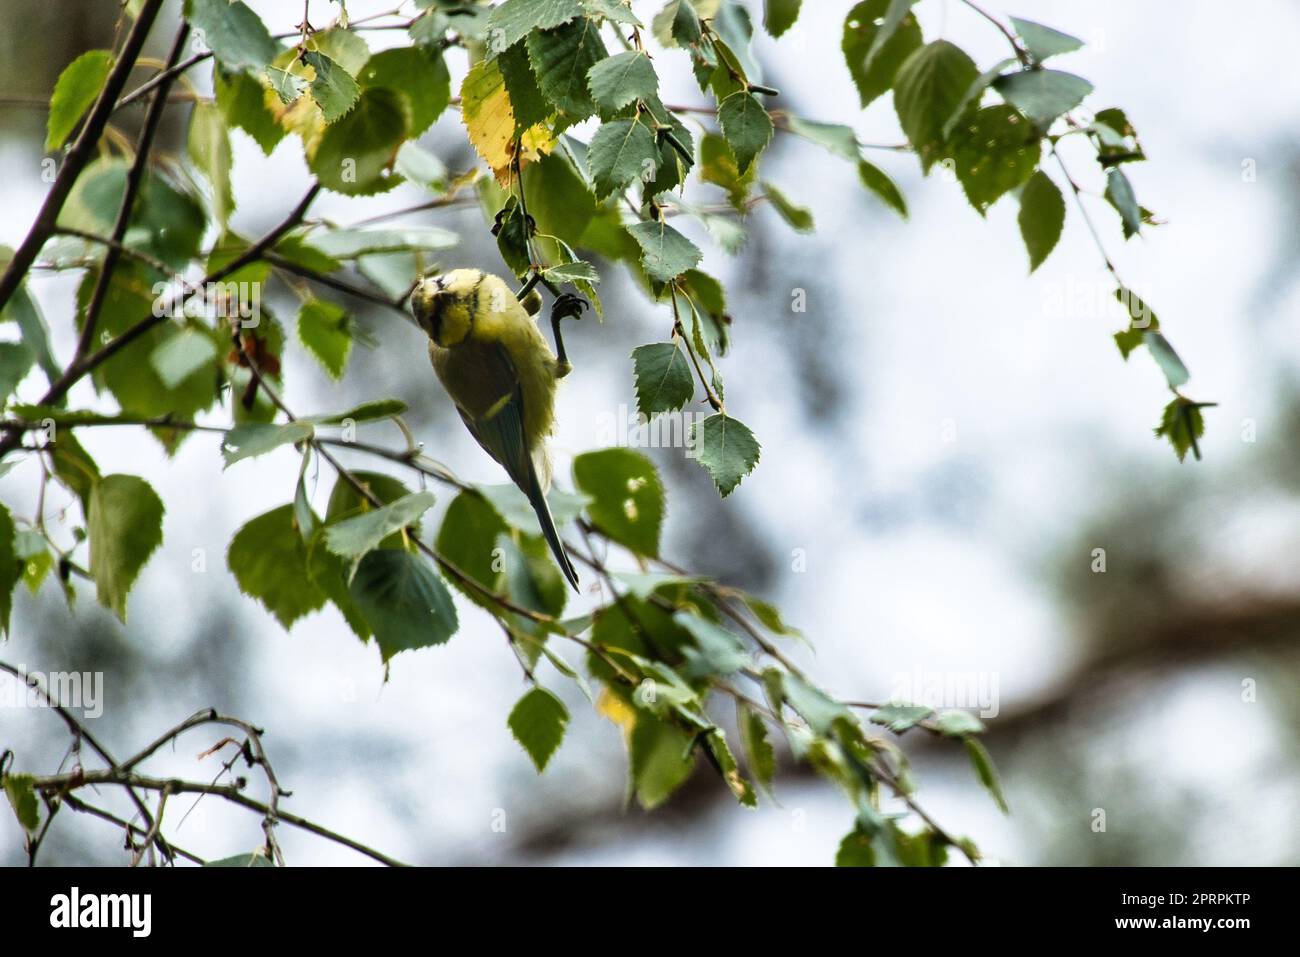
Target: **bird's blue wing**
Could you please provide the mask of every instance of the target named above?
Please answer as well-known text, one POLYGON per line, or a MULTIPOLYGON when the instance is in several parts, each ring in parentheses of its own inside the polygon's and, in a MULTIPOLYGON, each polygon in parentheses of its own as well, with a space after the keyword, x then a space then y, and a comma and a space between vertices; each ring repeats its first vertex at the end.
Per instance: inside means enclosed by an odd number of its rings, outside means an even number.
POLYGON ((513 382, 513 390, 503 395, 483 416, 473 416, 458 407, 459 412, 469 431, 484 450, 505 469, 511 479, 527 497, 535 512, 543 534, 566 578, 574 588, 578 587, 577 573, 562 544, 537 474, 535 464, 527 442, 524 427, 525 416, 523 393, 509 356, 502 350, 496 350, 492 360, 502 362, 501 376, 492 381, 513 382))

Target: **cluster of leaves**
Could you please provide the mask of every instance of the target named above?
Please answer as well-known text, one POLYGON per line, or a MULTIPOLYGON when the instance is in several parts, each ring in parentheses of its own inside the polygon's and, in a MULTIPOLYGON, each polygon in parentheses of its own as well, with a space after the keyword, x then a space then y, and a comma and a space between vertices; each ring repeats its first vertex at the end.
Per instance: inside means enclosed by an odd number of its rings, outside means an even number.
MULTIPOLYGON (((240 0, 186 0, 183 17, 208 52, 175 70, 210 61, 213 97, 193 102, 183 156, 134 154, 119 136, 78 174, 41 253, 43 267, 81 274, 76 316, 87 348, 64 366, 52 354, 45 319, 24 283, 1 306, 22 340, 0 343, 0 391, 7 408, 6 437, 39 436, 26 452, 41 463, 41 514, 17 521, 0 505, 0 623, 6 627, 17 581, 37 590, 53 572, 71 602, 77 576, 94 581, 99 600, 125 621, 129 590, 162 539, 163 503, 142 477, 103 474, 75 435, 82 429, 131 423, 149 429, 170 455, 197 430, 223 431, 223 464, 296 449, 302 468, 287 503, 252 519, 234 534, 225 558, 239 586, 287 628, 329 603, 383 658, 449 641, 460 626, 451 588, 498 621, 532 685, 507 720, 540 771, 561 744, 570 716, 537 676, 544 662, 624 731, 630 757, 629 791, 646 808, 663 803, 704 759, 745 806, 771 786, 778 762, 768 731, 849 795, 856 824, 840 850, 840 863, 942 863, 950 846, 977 855, 917 811, 904 753, 871 723, 900 734, 914 728, 964 741, 981 782, 1004 804, 976 722, 966 714, 892 704, 867 715, 823 692, 789 662, 780 645, 801 637, 770 604, 667 563, 659 553, 666 494, 652 462, 627 448, 589 452, 573 461, 573 493, 551 493, 558 524, 581 535, 606 599, 579 617, 565 617, 568 592, 524 497, 512 486, 467 486, 413 450, 385 455, 419 477, 417 489, 384 472, 347 471, 328 453, 369 422, 401 416, 403 403, 385 398, 336 414, 294 417, 279 399, 284 351, 293 338, 335 379, 343 376, 360 333, 349 310, 314 290, 340 288, 400 311, 412 285, 458 238, 436 226, 335 226, 302 215, 316 189, 369 197, 411 182, 444 206, 474 192, 491 224, 503 262, 527 288, 568 286, 602 309, 596 287, 603 270, 620 263, 673 318, 669 339, 637 346, 631 357, 638 410, 648 419, 706 401, 713 412, 693 427, 692 448, 725 497, 757 466, 760 445, 746 424, 727 412, 721 367, 733 326, 723 284, 700 268, 703 252, 672 223, 692 222, 728 252, 745 242, 744 216, 764 201, 797 231, 812 229, 812 217, 758 172, 778 130, 852 162, 865 189, 903 218, 907 201, 850 127, 776 111, 751 48, 755 24, 734 0, 670 0, 646 25, 624 0, 418 0, 403 44, 376 52, 345 15, 320 32, 303 23, 287 46, 240 0), (234 232, 231 129, 245 132, 266 154, 296 138, 315 184, 295 215, 260 241, 234 232), (454 173, 417 141, 454 102, 468 141, 492 174, 454 173), (81 509, 69 543, 58 541, 43 516, 47 480, 64 486, 81 509), (660 98, 660 63, 688 64, 705 106, 669 106, 660 98), (113 414, 66 408, 67 383, 85 374, 118 408, 113 414), (260 294, 274 277, 300 300, 292 336, 260 294), (312 507, 312 466, 324 462, 338 474, 322 515, 312 507), (913 833, 880 809, 882 785, 919 816, 913 833), (469 68, 455 98, 445 54, 456 46, 468 52, 469 68), (40 402, 19 401, 16 391, 38 368, 51 386, 40 402), (429 478, 453 492, 434 529, 429 478), (613 548, 636 573, 613 571, 600 550, 613 548), (735 721, 713 718, 719 698, 735 704, 735 721), (563 648, 582 649, 581 669, 564 658, 563 648)), ((1014 55, 983 72, 949 40, 925 41, 911 0, 865 0, 848 10, 841 39, 846 66, 864 108, 887 93, 922 169, 948 168, 980 215, 1002 196, 1016 193, 1031 271, 1055 249, 1065 220, 1065 199, 1042 163, 1063 136, 1084 136, 1094 146, 1126 238, 1151 223, 1122 168, 1144 156, 1128 117, 1114 108, 1080 119, 1088 81, 1043 65, 1081 41, 1025 20, 1003 29, 1014 55)), ((1200 406, 1176 392, 1188 375, 1146 308, 1120 283, 1135 323, 1115 337, 1124 355, 1147 346, 1177 394, 1160 427, 1182 456, 1202 432, 1200 406)), ((46 148, 60 150, 83 125, 116 68, 114 52, 89 51, 64 69, 51 98, 46 148)), ((766 0, 763 24, 777 38, 798 21, 800 0, 766 0)))

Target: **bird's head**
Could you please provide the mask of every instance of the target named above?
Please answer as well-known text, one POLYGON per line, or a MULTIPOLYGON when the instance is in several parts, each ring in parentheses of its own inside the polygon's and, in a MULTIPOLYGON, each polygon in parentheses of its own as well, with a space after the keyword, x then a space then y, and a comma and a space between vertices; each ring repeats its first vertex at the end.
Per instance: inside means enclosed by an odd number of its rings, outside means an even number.
POLYGON ((479 301, 485 274, 476 269, 458 269, 422 280, 411 295, 412 312, 419 325, 436 345, 451 348, 464 342, 469 336, 475 315, 480 307, 479 301))

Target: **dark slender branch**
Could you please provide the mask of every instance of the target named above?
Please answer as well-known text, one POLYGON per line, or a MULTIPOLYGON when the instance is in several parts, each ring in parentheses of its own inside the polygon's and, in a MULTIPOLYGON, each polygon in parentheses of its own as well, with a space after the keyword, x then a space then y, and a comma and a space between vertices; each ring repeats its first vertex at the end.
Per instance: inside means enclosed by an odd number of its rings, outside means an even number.
POLYGON ((267 250, 262 256, 265 261, 275 267, 358 299, 395 310, 406 317, 406 311, 401 302, 378 293, 299 264, 273 251, 267 250))
MULTIPOLYGON (((113 770, 119 766, 117 761, 80 720, 64 707, 54 700, 40 684, 20 669, 0 660, 0 670, 8 673, 22 682, 24 686, 33 689, 64 722, 77 740, 84 740, 113 770)), ((153 828, 153 818, 142 800, 132 787, 128 786, 126 790, 148 828, 153 828)), ((170 858, 171 854, 169 847, 161 835, 155 835, 154 843, 165 858, 170 858)))
POLYGON ((39 791, 62 795, 67 799, 67 792, 85 786, 118 786, 160 792, 167 788, 172 794, 189 793, 213 795, 267 816, 273 815, 279 820, 342 845, 387 865, 397 867, 408 865, 383 853, 295 814, 285 811, 275 811, 267 804, 245 795, 236 784, 217 784, 169 778, 157 778, 115 769, 106 769, 76 773, 36 777, 32 785, 39 791))
POLYGON ((135 89, 118 100, 113 110, 117 110, 138 100, 159 86, 170 82, 196 65, 212 57, 212 51, 195 54, 185 60, 170 64, 167 69, 163 70, 135 89))
POLYGON ((8 267, 0 278, 0 311, 4 308, 18 288, 44 244, 53 233, 59 216, 76 180, 95 153, 100 138, 114 107, 116 100, 136 62, 151 27, 164 0, 145 0, 99 95, 83 125, 81 132, 68 154, 28 233, 14 253, 8 267))
POLYGON ((159 259, 143 251, 127 246, 119 240, 78 229, 73 227, 58 226, 54 235, 65 235, 105 246, 111 249, 115 249, 120 255, 136 260, 161 272, 167 272, 169 267, 159 259))
MULTIPOLYGON (((82 330, 74 353, 74 363, 88 352, 93 341, 99 317, 119 259, 122 242, 126 234, 139 189, 148 166, 153 142, 167 104, 167 96, 171 81, 170 77, 159 84, 147 110, 143 126, 137 141, 135 158, 128 171, 112 234, 89 301, 85 311, 82 330)), ((189 23, 183 21, 176 35, 167 62, 169 68, 176 64, 190 32, 189 23)))
MULTIPOLYGON (((142 837, 147 833, 138 826, 103 809, 80 800, 74 793, 64 793, 56 799, 61 804, 65 804, 72 810, 99 818, 115 825, 123 830, 129 838, 142 837)), ((168 841, 168 846, 178 856, 202 866, 207 864, 205 859, 168 841)))

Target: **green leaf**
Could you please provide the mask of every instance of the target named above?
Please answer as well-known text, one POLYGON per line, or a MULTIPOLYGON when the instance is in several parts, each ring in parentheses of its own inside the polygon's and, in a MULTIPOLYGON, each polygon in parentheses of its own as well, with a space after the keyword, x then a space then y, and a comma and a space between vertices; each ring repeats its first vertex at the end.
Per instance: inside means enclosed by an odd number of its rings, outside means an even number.
POLYGON ((1013 73, 997 78, 992 85, 1007 101, 1018 108, 1037 126, 1045 129, 1058 117, 1079 105, 1094 88, 1090 82, 1073 74, 1052 70, 1036 69, 1013 73))
POLYGON ((510 713, 507 724, 514 736, 531 758, 539 773, 543 772, 550 759, 561 744, 570 719, 567 709, 555 695, 541 687, 534 687, 519 700, 510 713))
POLYGON ((90 496, 88 527, 90 542, 90 571, 96 583, 98 600, 125 622, 127 596, 140 571, 162 540, 163 503, 146 481, 136 476, 113 474, 104 477, 95 484, 90 496))
POLYGON ((638 118, 611 121, 603 124, 592 138, 587 157, 597 199, 602 199, 638 180, 647 182, 652 179, 657 166, 658 154, 654 133, 638 118))
MULTIPOLYGON (((364 496, 347 479, 340 475, 332 488, 326 511, 326 523, 331 524, 344 519, 369 512, 374 507, 368 497, 364 496)), ((354 469, 351 474, 368 492, 382 504, 389 504, 410 494, 410 490, 399 480, 388 474, 354 469)), ((407 544, 400 534, 396 533, 382 543, 381 547, 404 548, 407 544)), ((417 523, 411 527, 413 534, 418 538, 421 527, 417 523)))
POLYGON ((779 673, 783 698, 804 720, 815 734, 825 737, 831 733, 833 725, 838 721, 845 719, 853 721, 853 716, 846 706, 828 696, 819 689, 792 673, 779 673))
POLYGON ((779 610, 771 603, 751 595, 745 595, 743 599, 750 610, 763 626, 774 634, 802 639, 803 634, 799 629, 791 625, 784 620, 779 610))
POLYGON ((1125 239, 1129 238, 1139 232, 1142 222, 1142 214, 1131 185, 1125 174, 1118 167, 1108 171, 1105 197, 1120 215, 1125 239))
POLYGON ((390 535, 413 525, 436 502, 433 492, 423 491, 410 494, 385 505, 330 525, 324 532, 324 541, 330 551, 342 557, 355 560, 375 549, 390 535))
POLYGON ((281 447, 310 440, 315 433, 311 422, 296 421, 285 424, 248 423, 236 426, 225 434, 221 449, 225 469, 239 461, 262 455, 281 447))
POLYGON ((436 155, 421 147, 413 140, 407 140, 399 150, 396 159, 395 168, 397 172, 409 180, 423 186, 440 196, 445 193, 448 185, 448 172, 444 163, 436 155))
POLYGON ((694 383, 688 360, 674 338, 673 342, 648 344, 638 347, 632 352, 638 409, 648 419, 660 413, 679 409, 694 397, 694 383))
POLYGON ((873 723, 883 725, 896 734, 901 733, 919 724, 934 714, 934 709, 923 706, 889 703, 872 712, 868 719, 873 723))
POLYGON ((244 2, 224 0, 186 0, 184 8, 185 17, 196 31, 201 31, 203 43, 212 50, 217 60, 229 70, 248 70, 259 72, 267 67, 280 51, 279 45, 271 36, 261 19, 244 2))
POLYGON ((694 767, 694 735, 643 712, 639 712, 628 743, 631 775, 634 791, 639 802, 647 811, 662 805, 689 777, 694 767))
POLYGON ((311 449, 305 449, 301 458, 300 472, 295 489, 293 504, 294 520, 300 535, 305 543, 311 542, 319 525, 318 519, 311 508, 307 484, 307 470, 311 460, 311 449))
POLYGON ((648 221, 629 226, 628 231, 642 249, 641 263, 650 277, 658 282, 668 282, 699 263, 702 257, 700 250, 687 238, 665 223, 658 221, 648 221))
POLYGON ((312 33, 308 42, 309 49, 322 53, 333 61, 351 76, 356 77, 371 56, 370 48, 359 32, 337 27, 312 33))
POLYGON ((258 144, 264 154, 269 155, 288 131, 276 121, 275 117, 266 106, 264 86, 259 80, 244 72, 230 72, 218 66, 214 71, 214 86, 216 103, 228 125, 242 129, 258 144))
POLYGON ((1201 458, 1198 441, 1204 434, 1204 422, 1201 406, 1182 397, 1177 397, 1165 407, 1160 425, 1154 430, 1156 437, 1165 437, 1174 449, 1180 462, 1184 461, 1189 448, 1197 460, 1201 458))
POLYGON ((23 565, 15 549, 15 527, 10 512, 4 505, 0 503, 0 634, 8 634, 12 607, 12 596, 14 588, 23 571, 23 565))
POLYGON ((502 53, 534 30, 545 30, 559 26, 583 15, 583 10, 579 0, 506 0, 491 11, 487 23, 487 49, 492 56, 502 53))
MULTIPOLYGON (((489 502, 498 515, 510 525, 523 531, 533 537, 542 533, 531 504, 523 493, 514 484, 476 485, 476 490, 489 502)), ((547 493, 548 504, 557 527, 561 527, 579 516, 590 499, 585 495, 566 492, 555 485, 547 493)))
POLYGON ((1049 177, 1040 170, 1034 173, 1025 185, 1020 195, 1019 228, 1029 256, 1031 274, 1050 255, 1060 238, 1065 218, 1065 204, 1060 191, 1049 177))
POLYGON ((626 586, 628 593, 643 601, 647 600, 660 589, 673 590, 676 586, 691 585, 708 581, 706 577, 685 575, 665 572, 630 572, 614 571, 610 573, 614 579, 626 586))
POLYGON ((1145 154, 1138 139, 1136 129, 1123 111, 1117 108, 1110 108, 1097 111, 1091 129, 1096 134, 1098 149, 1098 161, 1104 167, 1144 160, 1145 154))
POLYGON ((749 192, 755 180, 756 169, 752 167, 742 177, 732 151, 724 139, 716 133, 708 133, 702 137, 699 145, 700 163, 700 177, 703 181, 717 185, 726 190, 732 206, 738 211, 743 211, 746 207, 749 192))
POLYGON ((934 724, 939 732, 950 737, 963 737, 967 735, 982 733, 986 728, 978 717, 968 711, 956 709, 939 712, 935 717, 934 724))
POLYGON ((276 94, 282 104, 288 106, 294 104, 302 93, 309 87, 310 82, 304 77, 276 67, 268 67, 264 74, 272 91, 276 94))
POLYGON ((363 91, 352 110, 340 120, 327 127, 308 166, 325 188, 347 195, 369 195, 385 191, 397 185, 401 177, 387 174, 407 134, 405 110, 400 97, 391 90, 374 88, 363 91))
POLYGON ((857 828, 843 838, 838 848, 835 860, 835 867, 876 867, 876 857, 874 849, 874 837, 857 828))
POLYGON ((1041 155, 1040 138, 1036 129, 1014 108, 1004 103, 979 110, 967 121, 958 124, 951 137, 949 146, 957 177, 972 206, 983 216, 991 204, 1007 192, 1021 185, 1034 173, 1041 155))
POLYGON ((13 586, 10 576, 16 571, 21 571, 21 577, 26 583, 31 593, 36 594, 47 574, 54 568, 55 558, 45 537, 35 529, 23 529, 17 531, 13 538, 13 552, 17 560, 13 567, 9 565, 4 555, 4 542, 0 539, 0 632, 7 628, 7 607, 5 603, 13 586))
POLYGON ((574 261, 555 265, 543 270, 543 274, 546 279, 556 283, 572 283, 580 281, 593 283, 601 280, 594 266, 590 263, 583 261, 574 261))
POLYGON ((773 134, 773 124, 767 111, 753 94, 743 91, 737 91, 724 99, 720 105, 718 115, 723 134, 736 157, 739 171, 743 175, 761 151, 766 148, 773 134))
POLYGON ((1017 61, 1014 56, 998 62, 992 67, 980 74, 967 90, 961 101, 946 121, 943 128, 943 135, 946 139, 951 136, 953 129, 967 117, 971 110, 978 107, 985 91, 992 83, 1007 67, 1015 65, 1017 61))
MULTIPOLYGON (((51 383, 61 375, 61 368, 50 349, 50 331, 36 301, 30 294, 24 284, 19 286, 0 314, 0 322, 15 321, 19 328, 22 342, 30 348, 36 361, 40 366, 51 383)), ((0 267, 8 264, 0 261, 0 267)))
POLYGON ((1127 360, 1134 350, 1145 343, 1145 330, 1135 327, 1131 327, 1120 332, 1115 333, 1113 337, 1121 353, 1123 359, 1127 360))
POLYGON ((303 57, 305 63, 313 67, 315 75, 310 85, 312 97, 321 109, 326 124, 332 124, 348 113, 356 103, 360 95, 360 88, 355 78, 331 58, 316 51, 307 51, 303 57))
POLYGON ((450 593, 426 560, 406 550, 383 549, 370 552, 362 558, 349 586, 349 592, 357 608, 372 628, 385 663, 399 652, 444 644, 458 629, 457 615, 450 593))
POLYGON ((799 14, 802 0, 764 0, 764 27, 773 38, 779 38, 795 24, 799 14))
POLYGON ((194 328, 185 328, 161 342, 150 355, 150 363, 162 383, 169 389, 176 389, 190 377, 213 361, 217 353, 217 348, 210 334, 194 328))
POLYGON ((588 16, 600 16, 610 21, 640 28, 644 26, 636 17, 630 9, 630 0, 579 0, 588 16))
POLYGON ((398 399, 382 399, 368 401, 343 412, 333 413, 310 417, 310 421, 320 424, 341 424, 349 420, 356 422, 373 421, 403 414, 408 408, 407 404, 398 399))
MULTIPOLYGON (((562 615, 568 596, 568 586, 553 559, 549 546, 541 535, 527 536, 504 533, 498 536, 496 544, 501 570, 501 582, 504 591, 517 605, 555 617, 562 615)), ((513 615, 515 628, 520 632, 544 639, 546 625, 513 615)), ((529 658, 530 666, 535 664, 540 653, 540 645, 536 642, 525 642, 518 650, 529 658)))
POLYGON ((385 88, 397 92, 402 98, 408 112, 408 133, 412 138, 421 135, 432 125, 449 105, 451 92, 449 73, 443 57, 422 47, 396 47, 378 52, 371 56, 357 76, 361 88, 385 88))
POLYGON ((101 479, 100 471, 94 461, 80 444, 70 429, 59 430, 50 453, 54 472, 58 479, 81 500, 84 514, 89 514, 90 498, 95 486, 101 479))
POLYGON ((721 728, 714 728, 702 737, 714 765, 731 791, 741 805, 752 809, 757 806, 757 795, 751 784, 742 774, 735 757, 726 740, 725 734, 721 728))
POLYGON ((587 77, 593 67, 608 55, 600 38, 598 22, 582 17, 555 28, 529 34, 527 40, 528 53, 542 93, 553 106, 574 121, 583 119, 595 113, 596 107, 588 88, 587 77))
POLYGON ((24 342, 0 342, 0 406, 10 397, 34 365, 34 357, 30 348, 24 342))
POLYGON ((851 162, 857 162, 861 151, 856 134, 852 127, 845 125, 820 122, 806 119, 789 113, 785 118, 786 130, 808 140, 851 162))
POLYGON ((1080 39, 1035 22, 1014 17, 1010 17, 1011 24, 1024 43, 1025 48, 1035 60, 1040 62, 1052 56, 1072 52, 1083 47, 1085 43, 1080 39))
POLYGON ((658 96, 658 77, 648 56, 643 51, 628 51, 602 60, 590 69, 588 76, 589 89, 596 104, 605 112, 615 112, 639 100, 647 100, 658 96))
POLYGON ((751 773, 764 789, 770 792, 776 771, 776 754, 768 738, 766 725, 761 714, 742 701, 737 702, 737 723, 748 766, 751 773))
POLYGON ((526 42, 520 41, 501 54, 496 62, 502 75, 515 121, 513 135, 522 136, 533 126, 547 120, 555 113, 555 109, 541 91, 538 80, 528 56, 526 42))
POLYGON ((21 826, 30 834, 35 834, 40 827, 40 807, 34 787, 35 777, 29 774, 6 774, 4 778, 4 786, 7 797, 21 826))
POLYGON ((719 412, 710 416, 701 423, 693 425, 691 445, 699 462, 710 474, 721 495, 726 498, 758 464, 761 449, 752 432, 739 420, 719 412))
POLYGON ((189 126, 187 148, 191 159, 206 178, 211 189, 213 214, 219 225, 224 229, 235 206, 231 183, 232 154, 224 116, 215 103, 197 102, 194 107, 189 126))
POLYGON ((248 521, 233 537, 227 551, 227 565, 243 593, 259 601, 287 630, 300 618, 322 607, 328 599, 309 573, 307 549, 296 526, 293 504, 286 504, 248 521))
POLYGON ((904 132, 918 154, 925 171, 942 155, 944 126, 978 75, 978 70, 968 55, 953 44, 940 40, 915 50, 900 67, 894 86, 894 105, 904 132))
POLYGON ((857 167, 860 182, 902 218, 906 220, 908 216, 908 210, 905 198, 894 182, 878 167, 863 159, 858 162, 857 167))
POLYGON ((805 233, 814 231, 815 225, 811 211, 794 203, 772 183, 766 181, 762 183, 765 196, 783 220, 797 232, 805 233))
POLYGON ((682 649, 688 662, 682 674, 689 679, 704 678, 713 676, 724 677, 735 673, 749 666, 751 660, 741 639, 732 632, 713 622, 685 611, 678 611, 673 616, 674 622, 690 634, 694 643, 682 649))
POLYGON ((1158 331, 1147 329, 1143 335, 1143 341, 1163 372, 1170 387, 1176 390, 1190 380, 1190 373, 1167 339, 1158 331))
POLYGON ((640 555, 658 558, 660 533, 665 510, 665 493, 658 474, 650 460, 638 452, 623 448, 611 448, 579 455, 573 462, 574 484, 593 499, 587 509, 593 523, 602 533, 640 555))
POLYGON ((921 27, 910 9, 911 3, 888 0, 868 0, 854 5, 845 19, 841 47, 843 55, 860 97, 860 105, 864 108, 893 86, 900 67, 922 43, 921 27))
POLYGON ((114 58, 109 50, 90 50, 77 57, 60 74, 50 99, 45 150, 51 152, 62 147, 83 116, 96 100, 108 76, 114 58))
POLYGON ((973 766, 980 781, 1003 814, 1010 814, 996 769, 988 752, 979 740, 968 736, 964 741, 973 766))
POLYGON ((317 359, 329 375, 336 380, 342 377, 352 345, 349 312, 335 303, 318 299, 310 299, 302 305, 297 317, 297 331, 300 341, 317 359))
MULTIPOLYGON (((498 575, 501 567, 496 552, 496 543, 500 535, 508 532, 508 526, 491 504, 482 496, 472 491, 458 494, 446 511, 436 540, 437 551, 460 570, 490 592, 496 592, 498 575)), ((489 601, 479 590, 464 584, 453 576, 451 581, 466 597, 496 614, 501 610, 489 601)))

